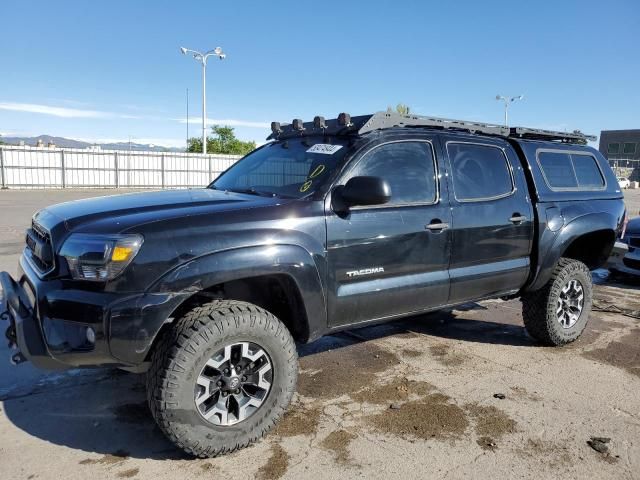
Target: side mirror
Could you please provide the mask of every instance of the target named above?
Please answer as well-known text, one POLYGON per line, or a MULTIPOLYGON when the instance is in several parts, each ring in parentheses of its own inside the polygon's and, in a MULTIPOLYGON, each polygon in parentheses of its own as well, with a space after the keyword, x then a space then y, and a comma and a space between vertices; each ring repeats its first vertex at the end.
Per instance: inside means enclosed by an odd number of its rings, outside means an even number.
POLYGON ((391 198, 391 190, 387 182, 383 179, 379 177, 365 176, 352 177, 343 187, 341 187, 336 193, 344 207, 375 205, 380 205, 389 202, 391 198))

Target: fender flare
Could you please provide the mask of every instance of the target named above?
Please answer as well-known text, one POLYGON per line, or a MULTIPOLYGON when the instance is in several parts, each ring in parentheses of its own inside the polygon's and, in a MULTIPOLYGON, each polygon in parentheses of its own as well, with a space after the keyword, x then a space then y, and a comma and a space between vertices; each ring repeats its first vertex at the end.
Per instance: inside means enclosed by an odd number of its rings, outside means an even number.
POLYGON ((534 278, 526 290, 533 291, 540 289, 548 282, 558 261, 564 254, 573 241, 583 235, 597 231, 608 230, 615 232, 617 227, 617 220, 613 215, 603 212, 597 213, 590 213, 579 216, 575 218, 565 225, 558 231, 554 233, 547 229, 543 233, 540 240, 538 269, 534 278))
POLYGON ((149 288, 148 293, 194 294, 221 283, 248 278, 279 274, 288 276, 296 285, 302 301, 302 306, 306 314, 306 319, 299 319, 307 324, 303 330, 308 332, 308 338, 302 339, 308 342, 320 337, 327 330, 327 316, 324 286, 317 266, 311 253, 301 246, 290 244, 270 244, 219 251, 189 260, 164 275, 149 288))

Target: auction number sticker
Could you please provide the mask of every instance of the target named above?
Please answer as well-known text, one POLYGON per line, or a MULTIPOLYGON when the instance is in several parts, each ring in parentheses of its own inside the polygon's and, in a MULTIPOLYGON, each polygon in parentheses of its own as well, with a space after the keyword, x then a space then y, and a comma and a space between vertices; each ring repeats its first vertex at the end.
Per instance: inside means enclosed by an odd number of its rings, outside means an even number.
POLYGON ((331 155, 335 153, 341 149, 343 145, 320 144, 315 144, 306 151, 308 153, 315 153, 331 155))

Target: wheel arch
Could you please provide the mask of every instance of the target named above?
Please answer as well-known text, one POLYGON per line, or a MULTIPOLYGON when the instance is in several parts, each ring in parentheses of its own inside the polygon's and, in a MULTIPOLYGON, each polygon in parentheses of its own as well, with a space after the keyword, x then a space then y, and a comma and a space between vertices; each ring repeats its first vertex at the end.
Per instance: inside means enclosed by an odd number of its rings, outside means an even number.
POLYGON ((246 301, 266 309, 282 320, 297 341, 308 342, 322 335, 327 325, 325 296, 320 274, 313 257, 308 251, 298 245, 276 244, 223 251, 197 258, 183 264, 165 275, 152 286, 150 292, 187 294, 175 308, 169 318, 178 318, 192 307, 216 298, 246 301))
POLYGON ((554 235, 546 240, 546 245, 540 245, 540 260, 537 274, 526 290, 531 291, 537 290, 543 287, 551 277, 554 267, 562 257, 578 260, 586 264, 590 270, 601 267, 606 261, 615 242, 617 225, 617 219, 609 213, 593 213, 580 216, 567 223, 554 235))

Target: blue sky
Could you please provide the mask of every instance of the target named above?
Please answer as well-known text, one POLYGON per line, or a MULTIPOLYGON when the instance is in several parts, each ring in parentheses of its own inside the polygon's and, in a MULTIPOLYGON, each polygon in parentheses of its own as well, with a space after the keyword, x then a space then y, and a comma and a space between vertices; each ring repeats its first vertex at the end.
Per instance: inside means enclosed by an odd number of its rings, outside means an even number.
POLYGON ((185 90, 190 89, 190 136, 198 136, 201 110, 201 72, 199 64, 178 52, 181 45, 202 51, 221 45, 227 54, 226 61, 210 60, 207 85, 208 118, 235 126, 239 137, 263 142, 271 120, 288 121, 296 116, 308 120, 317 114, 334 117, 343 110, 355 115, 381 110, 401 102, 411 105, 413 113, 501 123, 503 112, 495 94, 526 96, 510 110, 510 123, 556 129, 576 129, 596 134, 603 129, 640 128, 640 4, 637 0, 505 2, 489 1, 280 1, 230 2, 200 1, 3 1, 1 8, 0 134, 39 135, 48 134, 95 141, 128 140, 172 146, 183 146, 186 133, 185 90))

